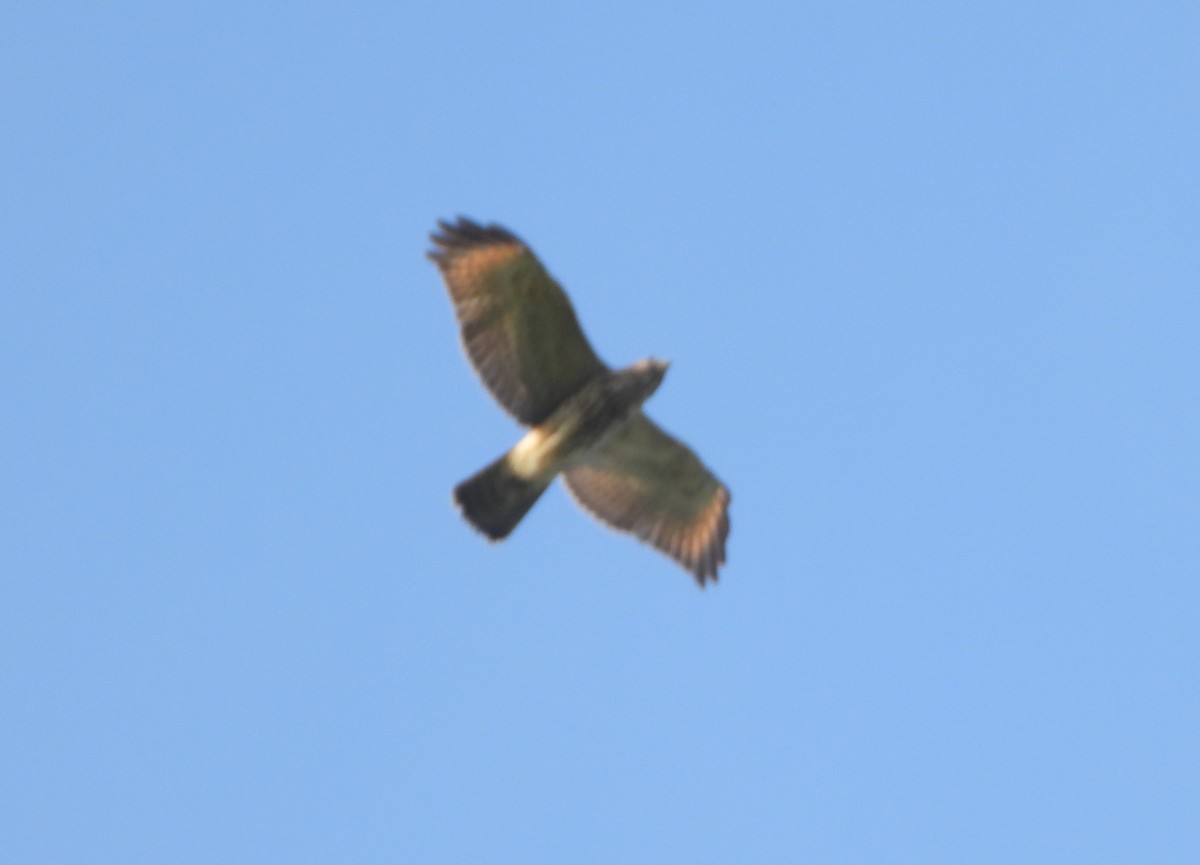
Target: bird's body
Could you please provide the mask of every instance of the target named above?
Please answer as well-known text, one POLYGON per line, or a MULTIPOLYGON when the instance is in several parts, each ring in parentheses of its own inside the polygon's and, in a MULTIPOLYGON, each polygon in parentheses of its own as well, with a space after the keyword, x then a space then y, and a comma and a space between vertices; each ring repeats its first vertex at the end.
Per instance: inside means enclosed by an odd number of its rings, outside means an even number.
POLYGON ((455 499, 469 520, 494 541, 506 537, 554 478, 563 471, 587 461, 590 454, 598 453, 610 439, 627 425, 640 405, 649 397, 662 380, 667 364, 656 361, 643 361, 627 369, 599 373, 568 398, 543 421, 529 430, 505 456, 456 487, 455 499))
POLYGON ((666 364, 658 361, 645 361, 626 369, 599 374, 566 400, 544 421, 530 430, 509 453, 514 472, 527 480, 549 474, 550 478, 571 464, 585 458, 587 453, 601 446, 630 420, 632 414, 658 387, 666 370, 666 364))
POLYGON ((660 384, 668 364, 651 358, 614 371, 602 363, 588 344, 565 295, 529 250, 514 235, 495 225, 484 227, 461 218, 456 224, 441 223, 431 257, 439 267, 454 300, 467 352, 494 396, 530 430, 509 452, 455 488, 455 499, 469 521, 495 541, 509 534, 560 472, 582 507, 613 527, 634 533, 674 558, 692 572, 700 584, 716 578, 729 528, 727 491, 688 448, 658 429, 640 409, 660 384))

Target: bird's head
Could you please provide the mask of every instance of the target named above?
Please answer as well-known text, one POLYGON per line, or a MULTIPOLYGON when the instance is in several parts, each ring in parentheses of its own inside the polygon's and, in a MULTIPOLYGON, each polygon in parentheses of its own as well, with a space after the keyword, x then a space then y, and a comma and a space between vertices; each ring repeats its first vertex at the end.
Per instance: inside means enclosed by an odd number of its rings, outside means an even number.
POLYGON ((669 366, 669 362, 653 358, 648 358, 637 361, 626 369, 632 381, 636 382, 636 389, 640 397, 639 402, 644 401, 656 391, 663 379, 669 366))

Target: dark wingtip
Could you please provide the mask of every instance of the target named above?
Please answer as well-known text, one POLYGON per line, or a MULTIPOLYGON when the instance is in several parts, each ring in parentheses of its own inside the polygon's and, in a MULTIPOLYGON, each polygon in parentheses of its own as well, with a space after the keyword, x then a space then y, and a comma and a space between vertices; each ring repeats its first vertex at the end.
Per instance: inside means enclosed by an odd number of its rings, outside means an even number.
POLYGON ((471 249, 494 244, 521 242, 514 234, 497 224, 483 225, 459 214, 453 222, 439 219, 437 223, 437 230, 430 234, 430 239, 435 247, 427 252, 427 257, 440 266, 455 256, 471 249))

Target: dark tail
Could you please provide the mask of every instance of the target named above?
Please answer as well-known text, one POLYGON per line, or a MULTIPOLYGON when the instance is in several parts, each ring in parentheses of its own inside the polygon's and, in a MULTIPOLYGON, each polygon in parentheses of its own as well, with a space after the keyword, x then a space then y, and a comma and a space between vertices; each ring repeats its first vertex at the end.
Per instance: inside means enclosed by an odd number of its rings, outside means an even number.
POLYGON ((548 486, 552 478, 542 481, 526 481, 516 476, 510 468, 507 454, 457 486, 454 491, 454 498, 466 518, 479 530, 493 540, 499 540, 510 534, 548 486))

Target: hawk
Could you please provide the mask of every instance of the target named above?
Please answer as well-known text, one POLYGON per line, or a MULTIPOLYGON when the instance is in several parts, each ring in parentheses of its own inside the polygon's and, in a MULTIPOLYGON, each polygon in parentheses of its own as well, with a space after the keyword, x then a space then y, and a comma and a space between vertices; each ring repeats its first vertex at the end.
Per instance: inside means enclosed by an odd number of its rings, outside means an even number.
POLYGON ((429 256, 439 269, 453 301, 467 355, 495 399, 529 430, 510 451, 454 489, 454 499, 469 522, 494 541, 508 536, 557 475, 562 474, 569 491, 585 510, 615 529, 631 533, 671 557, 691 573, 702 588, 707 580, 716 581, 730 527, 728 490, 685 445, 666 433, 644 414, 641 407, 662 382, 668 363, 648 358, 614 371, 601 361, 585 337, 565 292, 518 236, 495 224, 484 226, 461 217, 454 223, 439 221, 429 256))

